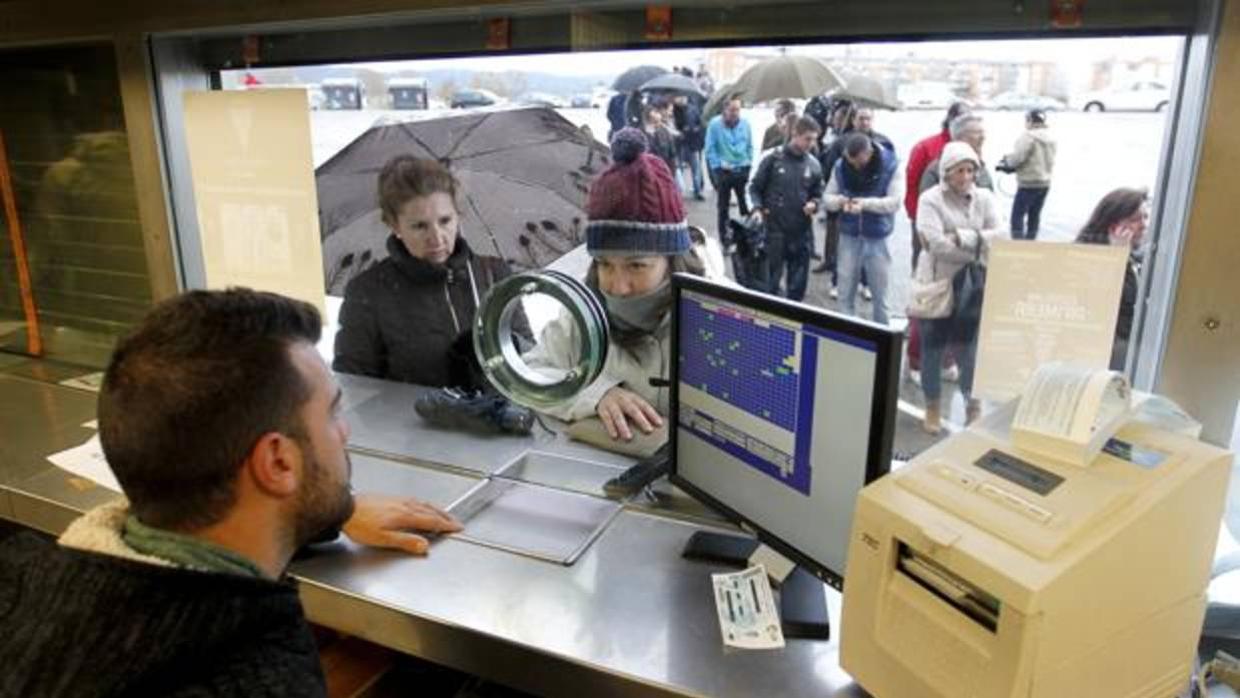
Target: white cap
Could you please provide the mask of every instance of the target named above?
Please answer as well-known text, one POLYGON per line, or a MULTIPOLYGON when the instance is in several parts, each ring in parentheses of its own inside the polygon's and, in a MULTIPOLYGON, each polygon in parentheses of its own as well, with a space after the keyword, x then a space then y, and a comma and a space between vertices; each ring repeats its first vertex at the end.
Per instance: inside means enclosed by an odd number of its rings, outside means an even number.
POLYGON ((940 180, 946 180, 948 171, 962 162, 967 161, 971 162, 979 169, 981 165, 976 152, 972 146, 964 142, 954 141, 946 144, 941 154, 939 165, 940 180))

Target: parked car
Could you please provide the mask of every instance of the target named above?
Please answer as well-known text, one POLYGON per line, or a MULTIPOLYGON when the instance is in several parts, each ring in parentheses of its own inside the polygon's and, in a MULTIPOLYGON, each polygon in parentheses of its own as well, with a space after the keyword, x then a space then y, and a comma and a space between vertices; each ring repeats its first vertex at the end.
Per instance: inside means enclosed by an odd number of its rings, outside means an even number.
POLYGON ((559 96, 543 92, 530 92, 522 96, 517 103, 524 105, 541 106, 553 108, 563 108, 568 106, 565 100, 559 96))
POLYGON ((502 100, 499 96, 489 90, 481 89, 464 89, 456 92, 453 96, 451 102, 451 108, 464 108, 488 106, 499 104, 502 100))
POLYGON ((1065 108, 1065 104, 1060 100, 1046 96, 1012 91, 999 94, 984 104, 984 108, 996 110, 1013 111, 1027 111, 1035 109, 1046 111, 1057 111, 1065 108))
POLYGON ((1161 82, 1143 81, 1121 87, 1085 93, 1076 97, 1073 103, 1082 110, 1088 112, 1116 111, 1121 110, 1162 111, 1170 102, 1170 88, 1161 82))

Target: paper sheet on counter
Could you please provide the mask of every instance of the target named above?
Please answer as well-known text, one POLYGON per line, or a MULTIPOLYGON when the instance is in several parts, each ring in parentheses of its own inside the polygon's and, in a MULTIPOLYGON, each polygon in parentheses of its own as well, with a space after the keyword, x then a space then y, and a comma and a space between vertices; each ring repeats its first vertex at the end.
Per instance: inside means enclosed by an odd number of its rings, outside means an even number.
POLYGON ((1114 246, 996 240, 990 250, 984 304, 979 332, 974 394, 1000 402, 1016 398, 1039 366, 1055 361, 1102 369, 1108 368, 1128 252, 1127 248, 1114 246))
POLYGON ((80 477, 85 478, 101 486, 119 493, 121 488, 105 459, 97 433, 81 445, 47 456, 48 460, 55 465, 80 477))

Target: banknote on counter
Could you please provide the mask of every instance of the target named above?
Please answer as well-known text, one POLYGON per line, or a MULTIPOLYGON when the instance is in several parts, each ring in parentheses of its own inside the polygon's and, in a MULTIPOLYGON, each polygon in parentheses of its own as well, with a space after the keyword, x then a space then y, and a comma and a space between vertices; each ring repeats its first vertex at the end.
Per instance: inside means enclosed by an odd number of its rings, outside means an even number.
POLYGON ((771 649, 784 647, 785 643, 769 580, 764 566, 758 565, 740 572, 725 574, 711 574, 723 641, 726 646, 748 649, 771 649))

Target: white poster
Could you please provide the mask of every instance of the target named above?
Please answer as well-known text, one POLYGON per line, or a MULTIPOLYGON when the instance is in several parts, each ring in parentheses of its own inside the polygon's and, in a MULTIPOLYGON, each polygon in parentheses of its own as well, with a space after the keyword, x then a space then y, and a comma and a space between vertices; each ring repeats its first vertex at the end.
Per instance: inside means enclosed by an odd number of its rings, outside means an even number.
POLYGON ((983 310, 979 334, 974 394, 991 400, 1005 401, 1017 396, 1039 365, 1055 361, 1096 368, 1108 368, 1128 251, 1126 247, 1081 244, 998 240, 991 245, 983 310))
POLYGON ((325 296, 308 105, 304 89, 264 89, 260 90, 187 92, 185 96, 185 120, 207 286, 214 289, 237 285, 277 292, 310 302, 323 311, 325 296))

